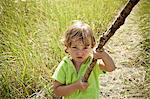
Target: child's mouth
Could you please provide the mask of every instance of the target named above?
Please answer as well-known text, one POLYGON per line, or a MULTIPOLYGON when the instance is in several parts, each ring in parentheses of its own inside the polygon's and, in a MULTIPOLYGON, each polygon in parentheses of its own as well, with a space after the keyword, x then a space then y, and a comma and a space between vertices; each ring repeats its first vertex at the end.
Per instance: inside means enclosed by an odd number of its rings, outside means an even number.
POLYGON ((77 57, 78 59, 82 59, 82 57, 77 57))

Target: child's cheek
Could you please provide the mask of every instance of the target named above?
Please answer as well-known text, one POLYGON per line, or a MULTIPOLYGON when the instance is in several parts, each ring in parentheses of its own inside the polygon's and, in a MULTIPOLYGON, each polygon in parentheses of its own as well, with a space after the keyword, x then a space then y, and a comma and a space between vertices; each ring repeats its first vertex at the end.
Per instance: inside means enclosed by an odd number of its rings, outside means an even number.
POLYGON ((84 53, 87 54, 91 52, 87 49, 85 49, 84 53))

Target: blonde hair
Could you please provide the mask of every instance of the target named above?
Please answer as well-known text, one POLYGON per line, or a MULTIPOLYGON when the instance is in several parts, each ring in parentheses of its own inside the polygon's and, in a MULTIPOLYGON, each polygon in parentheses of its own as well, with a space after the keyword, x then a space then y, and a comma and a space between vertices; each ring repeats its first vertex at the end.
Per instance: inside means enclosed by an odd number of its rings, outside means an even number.
POLYGON ((92 49, 94 47, 96 43, 95 38, 93 34, 93 32, 89 25, 84 23, 80 21, 74 21, 73 25, 70 26, 65 33, 65 36, 63 42, 67 50, 68 47, 71 47, 71 42, 78 40, 82 40, 84 45, 86 45, 86 46, 90 44, 91 44, 92 49))

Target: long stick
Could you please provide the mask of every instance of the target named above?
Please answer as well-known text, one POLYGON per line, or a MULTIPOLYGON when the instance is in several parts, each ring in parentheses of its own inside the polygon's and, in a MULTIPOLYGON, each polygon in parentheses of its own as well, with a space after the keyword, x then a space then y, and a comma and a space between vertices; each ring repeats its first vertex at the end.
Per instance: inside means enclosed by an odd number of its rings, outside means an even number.
MULTIPOLYGON (((125 6, 119 15, 116 19, 111 26, 101 38, 100 38, 98 46, 96 49, 97 52, 99 52, 110 38, 111 37, 113 36, 117 29, 119 29, 121 25, 123 25, 127 16, 129 15, 133 8, 140 0, 130 0, 125 6)), ((85 74, 82 79, 82 81, 87 82, 90 75, 97 61, 98 60, 93 58, 92 62, 88 68, 87 69, 85 74)))

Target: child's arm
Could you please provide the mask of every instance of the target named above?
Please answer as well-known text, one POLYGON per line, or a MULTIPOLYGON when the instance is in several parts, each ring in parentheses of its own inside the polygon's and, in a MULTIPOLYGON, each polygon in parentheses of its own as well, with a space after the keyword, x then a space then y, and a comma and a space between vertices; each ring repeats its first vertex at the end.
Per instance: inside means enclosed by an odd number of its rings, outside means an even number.
POLYGON ((100 66, 101 70, 102 70, 110 72, 114 70, 116 69, 114 68, 116 68, 114 63, 112 59, 107 52, 103 51, 104 52, 98 52, 94 53, 94 58, 98 59, 102 59, 102 63, 101 61, 100 66))
POLYGON ((53 86, 54 94, 57 96, 67 96, 74 92, 78 90, 86 90, 88 86, 88 83, 84 82, 83 82, 80 80, 76 82, 69 85, 64 85, 57 81, 55 81, 53 82, 53 86))

